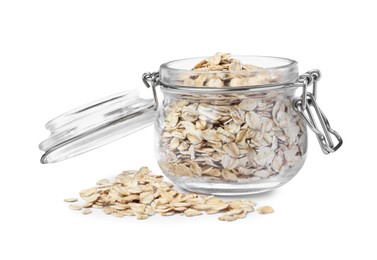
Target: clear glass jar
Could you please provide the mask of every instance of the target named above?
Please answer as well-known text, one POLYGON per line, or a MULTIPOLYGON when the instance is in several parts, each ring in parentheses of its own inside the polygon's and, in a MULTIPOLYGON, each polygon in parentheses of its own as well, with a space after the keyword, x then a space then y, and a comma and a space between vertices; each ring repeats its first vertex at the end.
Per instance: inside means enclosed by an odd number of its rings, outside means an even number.
POLYGON ((173 182, 183 188, 195 192, 217 194, 243 194, 263 192, 285 184, 296 175, 303 165, 307 152, 307 134, 305 122, 292 105, 297 87, 293 84, 298 76, 297 63, 293 60, 271 57, 242 56, 237 58, 244 62, 264 68, 259 70, 237 72, 221 71, 190 71, 194 64, 200 62, 201 58, 175 61, 161 65, 160 73, 160 83, 164 101, 159 108, 155 123, 157 160, 165 175, 173 182), (206 82, 216 79, 229 79, 240 84, 229 87, 205 87, 206 82), (194 81, 199 78, 205 78, 204 87, 195 87, 194 81), (190 78, 192 85, 188 85, 184 78, 190 78))

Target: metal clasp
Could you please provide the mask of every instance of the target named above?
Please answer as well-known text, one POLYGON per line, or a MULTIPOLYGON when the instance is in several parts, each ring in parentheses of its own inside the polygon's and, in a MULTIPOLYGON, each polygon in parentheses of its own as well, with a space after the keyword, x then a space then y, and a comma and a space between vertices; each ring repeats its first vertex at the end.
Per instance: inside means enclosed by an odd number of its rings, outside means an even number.
POLYGON ((298 112, 299 112, 308 126, 316 135, 321 147, 324 154, 328 154, 336 151, 343 143, 341 136, 334 130, 331 127, 327 118, 318 105, 316 100, 317 90, 317 83, 321 76, 320 70, 311 70, 299 76, 299 77, 296 83, 299 87, 303 87, 303 92, 301 97, 296 97, 293 101, 293 108, 298 112), (322 132, 318 127, 315 118, 315 114, 322 127, 322 132), (331 135, 333 135, 337 140, 338 142, 335 146, 332 140, 331 135), (313 92, 308 92, 308 87, 313 84, 313 92), (313 113, 312 108, 315 108, 313 113))
POLYGON ((155 72, 151 73, 150 72, 146 72, 142 75, 142 79, 147 88, 153 87, 152 88, 153 96, 155 101, 154 110, 157 110, 158 106, 158 100, 156 91, 156 87, 159 83, 159 72, 155 72))

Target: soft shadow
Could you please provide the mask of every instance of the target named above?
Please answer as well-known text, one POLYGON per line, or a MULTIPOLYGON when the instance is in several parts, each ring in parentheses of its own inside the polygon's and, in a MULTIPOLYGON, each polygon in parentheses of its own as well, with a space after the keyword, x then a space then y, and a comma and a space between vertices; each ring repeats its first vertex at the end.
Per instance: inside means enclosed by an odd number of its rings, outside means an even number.
POLYGON ((256 200, 261 198, 265 199, 266 198, 270 198, 274 196, 278 193, 276 190, 272 190, 270 191, 254 194, 243 195, 221 196, 216 196, 226 200, 244 199, 256 200))

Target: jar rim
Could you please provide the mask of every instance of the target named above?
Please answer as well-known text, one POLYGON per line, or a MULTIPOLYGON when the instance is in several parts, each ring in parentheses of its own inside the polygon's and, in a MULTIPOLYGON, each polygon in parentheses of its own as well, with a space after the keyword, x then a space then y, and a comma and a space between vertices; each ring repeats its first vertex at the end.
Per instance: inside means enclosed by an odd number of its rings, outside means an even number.
MULTIPOLYGON (((273 69, 277 70, 280 69, 284 69, 298 64, 299 63, 295 60, 291 59, 282 57, 271 56, 257 55, 232 55, 232 57, 237 59, 252 58, 265 59, 274 60, 278 60, 286 62, 286 64, 282 65, 263 67, 260 69, 256 69, 252 71, 237 71, 237 73, 244 73, 246 74, 252 72, 256 72, 268 69, 273 69)), ((160 70, 166 69, 168 70, 186 72, 191 71, 196 72, 190 69, 186 69, 176 68, 172 66, 173 64, 185 61, 194 61, 208 59, 208 57, 201 56, 201 57, 186 58, 173 60, 162 64, 160 67, 160 70)), ((216 73, 229 73, 229 71, 219 71, 213 70, 215 71, 196 71, 199 73, 207 74, 216 73)))
POLYGON ((298 62, 292 59, 270 56, 246 55, 232 55, 231 58, 240 60, 242 64, 248 64, 260 67, 260 69, 230 71, 232 70, 192 70, 193 67, 200 62, 209 58, 207 57, 202 57, 179 59, 164 63, 160 66, 159 75, 159 81, 162 86, 166 88, 176 89, 181 88, 185 90, 197 90, 213 92, 217 90, 226 92, 229 91, 244 90, 254 88, 260 90, 263 88, 269 89, 278 87, 279 89, 283 85, 294 83, 298 77, 298 62), (275 76, 273 81, 260 84, 257 82, 251 85, 244 85, 228 87, 213 87, 188 85, 182 80, 182 76, 198 77, 200 75, 204 75, 208 78, 212 76, 223 78, 231 77, 254 77, 265 73, 275 76))

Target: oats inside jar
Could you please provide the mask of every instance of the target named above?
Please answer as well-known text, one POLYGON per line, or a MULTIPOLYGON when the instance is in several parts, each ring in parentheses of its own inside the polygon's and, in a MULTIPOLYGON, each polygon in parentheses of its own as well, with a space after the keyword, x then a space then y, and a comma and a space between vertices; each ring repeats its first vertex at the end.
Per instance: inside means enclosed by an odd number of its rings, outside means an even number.
POLYGON ((259 88, 262 86, 271 86, 282 80, 284 76, 280 71, 251 64, 244 64, 241 60, 234 58, 228 53, 217 53, 213 56, 202 60, 189 70, 179 72, 176 76, 176 85, 184 87, 190 87, 190 91, 182 93, 162 88, 164 95, 164 101, 156 127, 159 140, 159 165, 167 176, 184 188, 196 191, 202 191, 185 185, 189 182, 219 184, 236 184, 259 183, 269 181, 278 182, 284 179, 290 179, 302 165, 305 159, 307 144, 306 128, 302 119, 292 106, 292 101, 295 91, 294 87, 259 88), (235 88, 236 92, 227 90, 235 88))

